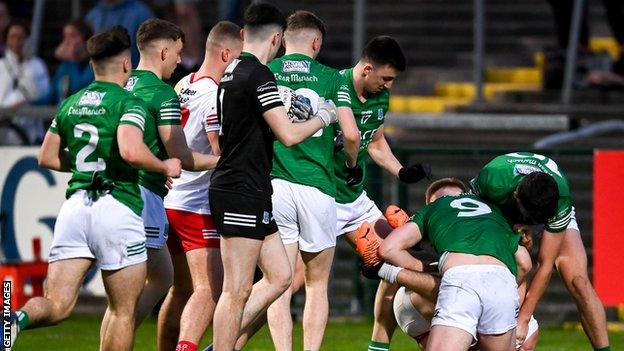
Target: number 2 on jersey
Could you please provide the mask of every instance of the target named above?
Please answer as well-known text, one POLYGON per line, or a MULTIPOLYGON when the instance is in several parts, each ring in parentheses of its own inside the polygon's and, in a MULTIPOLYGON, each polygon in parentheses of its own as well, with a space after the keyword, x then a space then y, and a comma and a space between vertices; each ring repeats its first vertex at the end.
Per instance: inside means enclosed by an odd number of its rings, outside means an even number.
POLYGON ((82 147, 76 156, 76 167, 79 172, 95 172, 104 170, 106 166, 104 159, 98 157, 96 162, 90 161, 86 161, 86 158, 90 156, 96 149, 99 138, 98 129, 94 126, 87 123, 79 123, 74 128, 74 137, 81 138, 84 133, 89 134, 89 139, 86 145, 82 147))
POLYGON ((490 213, 492 212, 491 208, 486 204, 477 200, 470 198, 460 198, 451 202, 450 205, 452 207, 459 210, 457 217, 473 217, 490 213))

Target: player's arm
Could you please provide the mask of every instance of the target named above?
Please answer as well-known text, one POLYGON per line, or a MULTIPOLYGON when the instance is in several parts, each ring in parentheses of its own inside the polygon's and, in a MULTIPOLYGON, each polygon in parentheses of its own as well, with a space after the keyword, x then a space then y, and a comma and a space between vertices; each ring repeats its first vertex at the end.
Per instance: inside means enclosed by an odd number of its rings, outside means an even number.
POLYGON ((216 106, 215 106, 210 109, 210 113, 206 116, 204 126, 205 124, 205 130, 213 155, 217 156, 221 155, 219 140, 219 134, 220 126, 217 115, 216 106))
POLYGON ((375 133, 367 149, 372 160, 379 166, 398 178, 399 172, 403 167, 392 151, 384 135, 384 125, 382 124, 375 133))
POLYGON ((210 144, 213 155, 218 156, 222 155, 221 154, 220 146, 219 141, 219 132, 217 131, 207 132, 207 137, 210 144))
POLYGON ((182 162, 182 168, 191 171, 201 171, 215 168, 219 158, 214 155, 207 155, 193 151, 187 145, 183 130, 181 125, 158 125, 158 133, 169 156, 177 158, 182 162))
MULTIPOLYGON (((518 323, 528 324, 531 316, 534 312, 538 303, 543 295, 549 283, 556 257, 558 256, 565 233, 553 233, 545 230, 541 240, 537 262, 535 273, 529 285, 524 302, 521 307, 518 319, 518 323)), ((520 339, 521 335, 517 337, 520 339)))
POLYGON ((49 130, 46 134, 38 155, 38 162, 39 166, 50 169, 62 172, 71 172, 71 162, 69 153, 65 148, 62 138, 56 133, 49 130))
POLYGON ((270 127, 278 140, 283 144, 288 147, 295 145, 305 140, 325 126, 320 118, 312 118, 306 122, 298 123, 291 123, 283 106, 278 106, 264 112, 263 116, 267 123, 270 127))
POLYGON ((378 253, 384 260, 394 265, 414 271, 424 271, 424 264, 412 255, 408 250, 422 240, 422 235, 417 224, 413 222, 409 222, 393 230, 380 245, 378 253))
POLYGON ((344 149, 343 149, 347 159, 348 166, 352 168, 356 166, 360 145, 360 133, 357 127, 353 113, 350 107, 342 106, 338 106, 338 122, 343 135, 344 149))

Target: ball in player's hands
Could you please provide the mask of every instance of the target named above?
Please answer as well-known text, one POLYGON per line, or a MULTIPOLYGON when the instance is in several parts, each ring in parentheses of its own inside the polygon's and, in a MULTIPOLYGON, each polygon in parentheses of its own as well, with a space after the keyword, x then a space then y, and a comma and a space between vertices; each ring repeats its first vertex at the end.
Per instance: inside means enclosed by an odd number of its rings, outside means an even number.
POLYGON ((298 96, 294 90, 288 87, 282 86, 278 86, 278 90, 280 98, 282 101, 286 110, 288 117, 293 123, 302 122, 306 121, 311 117, 312 113, 312 109, 310 105, 309 99, 302 96, 298 96))

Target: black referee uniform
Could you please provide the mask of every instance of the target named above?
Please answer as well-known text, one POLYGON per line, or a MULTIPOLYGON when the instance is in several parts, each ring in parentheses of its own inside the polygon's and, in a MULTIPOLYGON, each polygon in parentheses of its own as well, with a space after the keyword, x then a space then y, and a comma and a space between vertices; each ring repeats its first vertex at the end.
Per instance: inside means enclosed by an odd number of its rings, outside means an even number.
POLYGON ((263 112, 284 104, 280 100, 276 82, 273 73, 252 54, 245 52, 227 68, 218 89, 218 98, 217 111, 221 127, 220 137, 221 157, 212 175, 209 193, 211 214, 215 222, 219 235, 245 237, 261 240, 278 230, 272 214, 270 173, 272 166, 274 136, 263 116, 263 112))

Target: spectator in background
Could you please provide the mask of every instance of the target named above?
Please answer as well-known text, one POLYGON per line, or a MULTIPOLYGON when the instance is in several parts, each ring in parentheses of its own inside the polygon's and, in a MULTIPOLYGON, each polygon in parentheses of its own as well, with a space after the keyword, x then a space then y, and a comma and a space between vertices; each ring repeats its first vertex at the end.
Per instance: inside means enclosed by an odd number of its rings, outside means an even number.
POLYGON ((90 25, 86 22, 82 20, 76 20, 66 24, 63 29, 63 40, 56 49, 54 56, 60 61, 47 94, 44 95, 32 103, 38 105, 57 105, 67 97, 75 93, 92 82, 94 79, 94 75, 89 63, 89 56, 87 52, 86 45, 87 40, 93 35, 93 31, 90 25))
MULTIPOLYGON (((26 49, 26 41, 29 35, 28 27, 22 22, 12 22, 6 32, 6 48, 5 57, 0 60, 0 107, 7 108, 15 108, 28 103, 47 93, 49 86, 49 78, 47 68, 42 60, 29 54, 26 49)), ((10 122, 25 134, 27 140, 22 141, 15 134, 0 135, 4 144, 18 144, 22 142, 27 142, 31 144, 41 141, 44 133, 42 120, 19 117, 13 117, 10 122)))
POLYGON ((131 38, 132 62, 134 68, 138 64, 139 56, 136 44, 136 33, 141 23, 150 18, 155 17, 150 8, 141 1, 137 0, 100 0, 97 5, 88 12, 85 18, 92 26, 95 32, 98 33, 116 25, 121 25, 127 29, 131 38))
POLYGON ((203 59, 205 38, 202 28, 202 24, 197 7, 198 0, 175 0, 175 23, 178 24, 185 34, 186 39, 181 58, 181 63, 178 67, 179 75, 179 79, 173 80, 176 82, 183 77, 190 73, 198 70, 203 59))
POLYGON ((6 32, 6 48, 5 57, 0 60, 0 107, 16 107, 22 104, 30 102, 47 93, 49 86, 49 77, 47 69, 44 63, 40 58, 30 55, 26 49, 26 41, 29 35, 29 28, 22 22, 13 22, 9 26, 6 32))
POLYGON ((6 45, 5 36, 4 34, 8 27, 11 21, 11 17, 10 12, 8 5, 4 1, 0 1, 0 33, 2 33, 0 36, 0 57, 4 56, 6 45))

